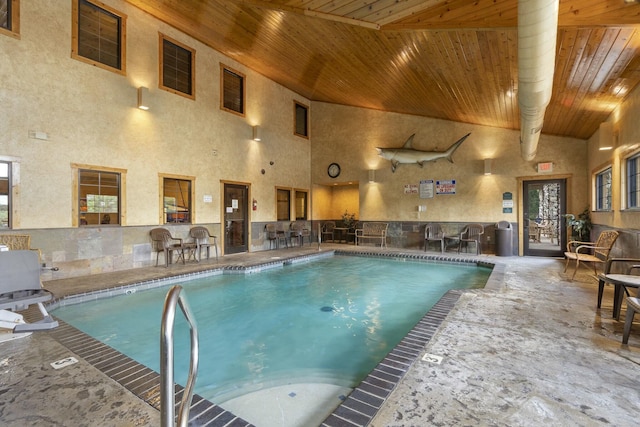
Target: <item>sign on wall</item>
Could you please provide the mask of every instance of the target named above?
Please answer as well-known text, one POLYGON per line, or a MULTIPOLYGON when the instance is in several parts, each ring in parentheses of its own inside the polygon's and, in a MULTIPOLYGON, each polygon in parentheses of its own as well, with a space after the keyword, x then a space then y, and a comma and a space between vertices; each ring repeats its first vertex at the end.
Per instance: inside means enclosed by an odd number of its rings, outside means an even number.
POLYGON ((422 180, 420 181, 419 190, 420 198, 423 199, 433 198, 434 196, 434 180, 422 180))
POLYGON ((404 194, 417 194, 418 192, 418 186, 415 184, 405 184, 404 189, 404 194))
POLYGON ((456 180, 439 180, 437 181, 436 182, 436 194, 456 194, 456 180))
POLYGON ((511 192, 507 192, 503 193, 503 201, 502 205, 503 209, 503 213, 512 213, 514 205, 513 196, 511 192))

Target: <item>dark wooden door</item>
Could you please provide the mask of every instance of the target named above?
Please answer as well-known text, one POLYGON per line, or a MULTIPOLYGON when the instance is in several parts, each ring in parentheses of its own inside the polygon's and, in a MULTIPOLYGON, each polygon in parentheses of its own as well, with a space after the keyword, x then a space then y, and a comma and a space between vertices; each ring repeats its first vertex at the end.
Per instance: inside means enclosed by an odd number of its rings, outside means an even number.
POLYGON ((224 183, 224 250, 225 254, 239 253, 248 251, 248 186, 244 184, 238 184, 224 183))

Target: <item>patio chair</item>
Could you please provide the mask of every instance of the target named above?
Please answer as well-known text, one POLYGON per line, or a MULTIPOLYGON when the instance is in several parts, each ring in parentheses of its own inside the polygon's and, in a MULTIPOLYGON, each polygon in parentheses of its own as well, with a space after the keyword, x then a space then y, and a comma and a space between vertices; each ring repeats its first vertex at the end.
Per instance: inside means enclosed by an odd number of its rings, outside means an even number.
POLYGON ((335 240, 334 230, 336 226, 335 221, 328 221, 323 224, 321 233, 322 241, 326 241, 330 239, 333 243, 335 240))
POLYGON ((307 226, 305 222, 294 221, 290 225, 291 237, 297 237, 299 242, 299 246, 303 246, 305 237, 307 238, 310 245, 312 237, 310 229, 307 226))
POLYGON ((264 229, 265 233, 265 238, 269 241, 270 247, 271 250, 275 244, 275 246, 276 250, 278 246, 277 235, 275 224, 266 224, 264 229))
POLYGON ((530 221, 530 223, 528 231, 529 239, 531 242, 535 242, 539 243, 540 242, 541 234, 541 230, 540 226, 536 223, 532 221, 530 221))
POLYGON ((441 253, 445 252, 444 251, 444 233, 440 224, 434 223, 425 225, 425 245, 424 250, 426 253, 429 242, 436 241, 434 242, 440 241, 441 253))
MULTIPOLYGON (((53 299, 53 294, 42 288, 40 277, 41 267, 37 253, 30 250, 11 250, 0 252, 0 304, 0 328, 7 329, 13 333, 28 333, 34 331, 53 329, 58 326, 58 322, 52 319, 42 303, 53 299), (14 312, 24 310, 36 303, 44 319, 31 323, 25 323, 22 315, 14 312)), ((1 334, 0 342, 17 337, 7 334, 1 334)))
POLYGON ((573 280, 581 262, 592 262, 594 273, 597 277, 597 273, 596 264, 605 264, 609 257, 609 254, 619 234, 616 230, 606 230, 601 232, 596 242, 571 241, 567 243, 567 251, 564 253, 566 260, 564 272, 566 272, 571 260, 575 260, 575 268, 570 280, 573 280))
POLYGON ((481 236, 484 232, 484 227, 480 224, 467 224, 459 235, 458 248, 458 252, 459 254, 463 244, 468 247, 468 243, 474 243, 476 248, 476 254, 481 254, 481 244, 480 242, 481 236))
POLYGON ((280 242, 284 242, 286 248, 288 245, 288 236, 283 228, 275 224, 266 224, 265 227, 266 238, 270 241, 270 249, 272 249, 274 244, 276 249, 279 249, 280 242))
POLYGON ((215 249, 216 261, 218 260, 218 255, 217 236, 211 235, 209 231, 206 227, 202 226, 195 226, 190 229, 189 234, 193 238, 196 245, 196 252, 198 261, 200 261, 202 256, 202 248, 206 249, 206 254, 208 260, 210 256, 210 249, 212 245, 215 249))
POLYGON ((346 243, 354 242, 355 245, 356 235, 356 230, 361 229, 362 227, 361 222, 357 221, 353 223, 353 225, 349 228, 348 229, 346 235, 346 243))
POLYGON ((171 235, 170 231, 165 228, 155 228, 150 231, 150 235, 152 242, 152 250, 156 252, 156 266, 158 266, 159 253, 162 252, 165 258, 165 267, 168 267, 172 263, 173 257, 173 252, 177 252, 178 254, 177 262, 182 258, 183 265, 185 262, 185 249, 190 250, 189 246, 184 244, 182 238, 175 238, 171 235))

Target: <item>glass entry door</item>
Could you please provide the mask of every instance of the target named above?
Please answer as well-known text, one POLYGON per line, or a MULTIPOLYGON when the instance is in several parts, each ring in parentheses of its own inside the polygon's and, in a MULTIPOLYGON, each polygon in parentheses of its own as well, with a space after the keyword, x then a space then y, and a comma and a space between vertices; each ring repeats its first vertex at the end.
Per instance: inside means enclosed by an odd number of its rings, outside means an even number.
POLYGON ((236 184, 224 183, 224 250, 225 254, 248 252, 248 185, 242 184, 236 184))
POLYGON ((524 255, 533 256, 562 257, 566 246, 566 228, 565 224, 566 202, 566 179, 553 180, 523 181, 523 225, 524 255))

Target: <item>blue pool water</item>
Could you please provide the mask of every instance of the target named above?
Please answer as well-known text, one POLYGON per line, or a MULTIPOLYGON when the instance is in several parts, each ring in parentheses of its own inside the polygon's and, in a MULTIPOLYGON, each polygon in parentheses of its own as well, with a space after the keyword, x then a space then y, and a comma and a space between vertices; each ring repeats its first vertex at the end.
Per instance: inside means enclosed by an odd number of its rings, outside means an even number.
MULTIPOLYGON (((290 383, 325 383, 354 388, 448 290, 484 287, 491 269, 472 265, 444 264, 388 259, 338 256, 285 266, 256 274, 212 276, 185 281, 182 285, 197 322, 200 335, 200 366, 195 392, 216 403, 263 388, 290 383)), ((58 308, 54 315, 154 370, 159 371, 159 332, 163 303, 168 287, 58 308)), ((178 314, 175 333, 175 351, 176 381, 185 385, 189 362, 189 332, 185 320, 178 314)))

